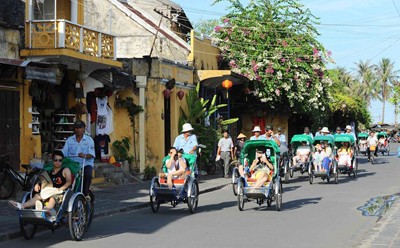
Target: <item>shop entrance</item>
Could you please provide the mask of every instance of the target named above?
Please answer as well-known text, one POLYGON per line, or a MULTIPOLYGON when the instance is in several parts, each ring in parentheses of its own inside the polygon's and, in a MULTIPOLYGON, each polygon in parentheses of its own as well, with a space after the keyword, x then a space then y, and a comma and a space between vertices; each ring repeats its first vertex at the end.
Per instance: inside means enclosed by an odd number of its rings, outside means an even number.
POLYGON ((0 90, 0 106, 2 106, 0 109, 0 154, 10 153, 10 164, 14 169, 19 170, 20 158, 20 111, 19 104, 20 100, 18 91, 10 91, 0 90))
POLYGON ((164 145, 165 149, 164 154, 168 153, 171 146, 172 146, 171 141, 171 117, 170 104, 170 100, 168 99, 164 99, 164 128, 165 138, 164 136, 165 143, 164 145))

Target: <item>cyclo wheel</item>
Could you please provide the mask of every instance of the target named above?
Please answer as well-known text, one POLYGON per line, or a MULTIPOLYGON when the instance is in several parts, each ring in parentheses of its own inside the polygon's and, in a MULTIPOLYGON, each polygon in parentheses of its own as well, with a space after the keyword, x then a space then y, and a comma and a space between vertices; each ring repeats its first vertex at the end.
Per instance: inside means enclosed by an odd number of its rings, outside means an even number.
POLYGON ((294 172, 292 159, 290 158, 291 161, 289 162, 291 166, 290 166, 289 170, 290 178, 293 178, 294 172))
POLYGON ((355 165, 353 167, 353 177, 356 178, 357 178, 358 174, 358 161, 356 157, 355 161, 355 165))
POLYGON ((1 174, 0 172, 0 199, 8 199, 13 194, 15 187, 14 181, 13 180, 10 174, 6 172, 2 172, 1 174))
POLYGON ((281 187, 279 187, 278 192, 278 194, 275 194, 275 198, 276 208, 277 211, 281 211, 282 209, 282 194, 281 187))
POLYGON ((216 165, 214 161, 210 161, 206 167, 206 171, 207 175, 211 175, 215 174, 216 170, 216 165))
POLYGON ((190 190, 188 192, 188 207, 191 214, 192 212, 192 214, 196 212, 196 209, 198 205, 199 189, 197 180, 193 180, 189 185, 190 186, 190 190))
POLYGON ((338 177, 339 173, 337 165, 335 163, 334 171, 337 171, 335 172, 334 173, 334 180, 335 184, 338 184, 338 177))
POLYGON ((20 219, 19 221, 20 229, 21 233, 22 233, 24 238, 27 240, 33 239, 36 233, 36 225, 27 223, 27 222, 20 219))
POLYGON ((95 198, 93 192, 89 189, 90 202, 87 202, 86 205, 88 209, 87 219, 87 223, 85 227, 85 231, 86 233, 89 229, 91 225, 93 219, 95 204, 95 198))
POLYGON ((240 211, 243 211, 244 207, 244 184, 242 180, 243 179, 239 179, 238 184, 238 191, 237 195, 238 199, 238 207, 240 211))
POLYGON ((309 173, 309 183, 312 184, 313 184, 313 174, 311 173, 309 173))
MULTIPOLYGON (((153 190, 151 187, 150 192, 150 205, 153 212, 153 213, 157 213, 159 209, 160 205, 160 202, 155 195, 153 190)), ((160 184, 158 179, 157 177, 154 181, 154 183, 153 187, 160 187, 160 184)))
POLYGON ((238 187, 237 189, 238 181, 240 177, 239 173, 238 168, 234 168, 232 172, 232 183, 233 193, 236 197, 238 193, 238 187))
POLYGON ((289 162, 287 161, 285 161, 284 168, 284 179, 285 183, 289 183, 289 175, 290 177, 289 172, 290 174, 289 162))
POLYGON ((78 241, 82 240, 85 231, 87 218, 86 216, 87 214, 85 204, 85 199, 83 195, 77 195, 73 202, 72 209, 69 213, 69 228, 70 234, 73 240, 78 241))

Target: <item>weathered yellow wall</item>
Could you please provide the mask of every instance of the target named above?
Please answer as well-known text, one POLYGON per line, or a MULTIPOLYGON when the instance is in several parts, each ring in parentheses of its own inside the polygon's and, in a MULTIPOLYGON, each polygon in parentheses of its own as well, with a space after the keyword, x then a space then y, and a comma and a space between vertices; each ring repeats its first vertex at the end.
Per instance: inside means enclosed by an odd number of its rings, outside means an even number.
POLYGON ((193 67, 198 70, 218 70, 218 56, 220 53, 220 49, 217 47, 212 45, 210 39, 196 37, 193 29, 191 32, 191 48, 192 50, 188 57, 188 61, 191 62, 193 67))
MULTIPOLYGON (((110 138, 111 142, 109 146, 111 154, 113 154, 112 149, 112 143, 117 140, 121 140, 124 137, 129 137, 131 144, 129 155, 134 155, 133 131, 127 110, 124 108, 115 108, 115 102, 116 94, 115 94, 109 98, 109 105, 111 106, 113 113, 113 123, 114 131, 110 134, 110 138)), ((135 104, 138 104, 138 97, 133 93, 132 89, 125 89, 127 90, 118 91, 117 93, 120 98, 132 97, 135 104)), ((135 121, 136 127, 136 146, 138 152, 138 135, 137 131, 138 127, 138 119, 137 116, 135 121)))
POLYGON ((30 81, 25 81, 25 85, 19 87, 20 95, 20 129, 21 130, 20 137, 20 156, 21 164, 29 164, 30 159, 34 157, 34 155, 41 156, 41 135, 32 135, 32 128, 29 128, 29 123, 32 123, 32 114, 28 112, 29 108, 32 108, 32 98, 29 94, 30 81))
POLYGON ((186 109, 186 99, 189 89, 186 87, 184 88, 178 85, 173 88, 170 98, 171 118, 171 130, 164 130, 164 121, 161 116, 164 112, 164 98, 163 91, 166 89, 160 78, 169 79, 174 78, 178 82, 187 82, 189 86, 193 84, 193 72, 190 70, 169 64, 159 63, 155 61, 152 66, 154 74, 153 77, 148 80, 148 84, 145 92, 146 96, 145 116, 146 126, 146 165, 155 166, 158 171, 161 167, 162 159, 166 155, 166 151, 164 150, 165 138, 165 132, 171 132, 171 146, 173 143, 175 138, 178 134, 178 128, 180 112, 180 107, 186 109), (177 97, 177 93, 180 89, 185 92, 185 97, 181 100, 177 97))

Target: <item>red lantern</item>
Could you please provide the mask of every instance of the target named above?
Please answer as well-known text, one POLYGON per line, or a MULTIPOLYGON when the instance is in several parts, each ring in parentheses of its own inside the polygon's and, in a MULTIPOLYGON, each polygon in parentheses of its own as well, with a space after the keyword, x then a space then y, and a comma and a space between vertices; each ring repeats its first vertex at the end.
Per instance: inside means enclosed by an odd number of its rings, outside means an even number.
POLYGON ((226 81, 225 79, 222 83, 222 87, 226 88, 227 92, 226 90, 226 98, 230 98, 229 97, 228 91, 230 87, 231 88, 233 84, 232 81, 226 79, 226 81))
POLYGON ((166 88, 163 92, 163 94, 165 99, 169 99, 170 98, 171 90, 167 89, 166 88))
POLYGON ((184 98, 185 94, 185 92, 181 90, 180 89, 177 93, 177 95, 180 101, 181 100, 184 98))
POLYGON ((228 91, 230 87, 231 88, 233 84, 232 81, 228 80, 224 80, 222 83, 222 87, 226 88, 228 91))

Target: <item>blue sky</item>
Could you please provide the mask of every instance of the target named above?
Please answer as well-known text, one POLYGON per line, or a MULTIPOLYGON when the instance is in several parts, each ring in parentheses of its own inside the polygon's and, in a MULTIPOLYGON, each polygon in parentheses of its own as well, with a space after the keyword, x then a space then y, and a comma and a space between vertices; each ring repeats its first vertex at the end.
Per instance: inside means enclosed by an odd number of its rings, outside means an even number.
MULTIPOLYGON (((395 69, 400 70, 400 0, 308 0, 300 2, 310 9, 313 14, 320 18, 320 24, 317 28, 321 35, 319 39, 324 45, 326 49, 330 50, 335 63, 327 67, 333 68, 337 66, 344 67, 351 71, 355 66, 355 62, 370 60, 377 64, 383 57, 388 58, 395 62, 395 69)), ((213 0, 174 0, 184 9, 187 15, 192 22, 201 19, 216 19, 226 13, 227 2, 222 2, 212 6, 213 0)), ((373 118, 374 123, 381 119, 382 112, 382 103, 378 101, 374 101, 370 110, 373 118)), ((385 122, 394 123, 394 108, 391 104, 387 104, 385 114, 385 122)), ((249 1, 244 0, 242 3, 248 3, 249 1)))

